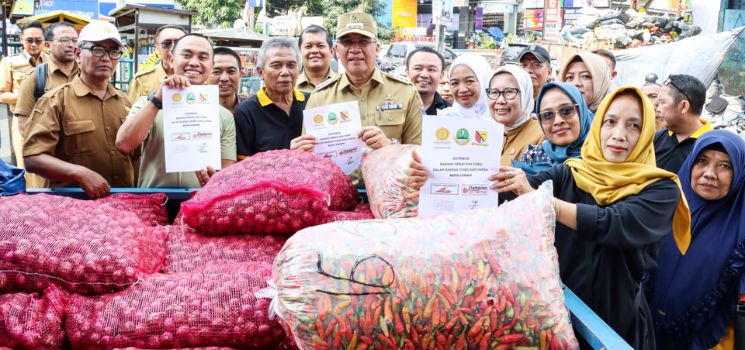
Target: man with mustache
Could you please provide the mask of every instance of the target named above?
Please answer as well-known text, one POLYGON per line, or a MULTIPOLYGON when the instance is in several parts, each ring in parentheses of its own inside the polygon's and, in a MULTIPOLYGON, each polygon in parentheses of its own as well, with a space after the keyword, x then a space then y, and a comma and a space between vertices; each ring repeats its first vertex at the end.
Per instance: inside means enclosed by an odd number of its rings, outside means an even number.
POLYGON ((445 61, 441 54, 431 47, 423 46, 410 52, 406 60, 406 73, 410 80, 415 86, 421 96, 426 115, 437 115, 437 110, 444 109, 451 106, 437 91, 444 74, 443 70, 445 61))
MULTIPOLYGON (((359 105, 362 127, 357 135, 369 148, 376 149, 395 143, 421 144, 422 98, 408 79, 384 73, 376 66, 376 59, 381 47, 377 40, 377 23, 371 15, 361 12, 350 12, 340 16, 337 25, 338 40, 336 44, 337 54, 346 72, 335 78, 327 80, 316 88, 308 101, 307 109, 340 102, 357 101, 359 105)), ((311 151, 315 148, 316 138, 311 135, 303 135, 291 141, 290 148, 311 151)))
POLYGON ((134 187, 134 175, 131 154, 117 150, 114 143, 116 134, 131 105, 128 97, 109 83, 109 79, 115 72, 124 47, 117 29, 113 24, 103 21, 93 21, 82 29, 74 52, 80 72, 73 80, 51 91, 40 98, 31 114, 27 129, 27 137, 24 143, 23 152, 27 170, 47 178, 50 182, 50 187, 82 187, 89 198, 98 198, 107 194, 111 187, 134 187))
POLYGON ((257 58, 257 69, 265 85, 254 96, 239 105, 235 112, 235 118, 237 130, 237 149, 238 159, 242 159, 264 151, 290 148, 291 140, 301 135, 303 114, 309 94, 302 92, 295 87, 300 67, 300 52, 295 42, 288 38, 271 38, 263 43, 257 58))
POLYGON ((335 54, 336 50, 332 43, 332 38, 326 29, 317 25, 310 25, 301 32, 298 42, 303 62, 303 70, 297 80, 297 89, 309 93, 313 91, 318 85, 327 80, 336 77, 338 74, 331 69, 330 63, 332 58, 335 54))
MULTIPOLYGON (((175 72, 160 83, 160 88, 146 97, 139 97, 135 102, 121 127, 116 134, 116 147, 123 152, 130 152, 141 147, 142 153, 139 170, 138 187, 145 188, 177 187, 198 188, 206 184, 210 177, 216 173, 212 167, 193 172, 166 173, 163 116, 162 107, 163 91, 165 87, 179 89, 183 89, 191 85, 204 85, 213 67, 213 48, 209 40, 200 34, 191 33, 180 38, 173 46, 169 64, 175 72)), ((221 165, 223 169, 233 164, 236 158, 235 147, 235 125, 231 112, 220 105, 219 109, 220 127, 221 165)))
POLYGON ((210 85, 219 85, 220 105, 227 109, 233 114, 236 108, 241 101, 238 96, 242 73, 242 69, 239 55, 234 50, 224 47, 219 47, 214 49, 214 64, 207 83, 210 85))

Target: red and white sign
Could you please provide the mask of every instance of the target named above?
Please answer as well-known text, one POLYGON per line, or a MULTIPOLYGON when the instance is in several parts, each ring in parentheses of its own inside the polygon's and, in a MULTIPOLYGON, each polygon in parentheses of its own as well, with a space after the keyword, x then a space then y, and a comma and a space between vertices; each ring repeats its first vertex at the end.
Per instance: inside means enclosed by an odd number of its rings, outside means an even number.
POLYGON ((543 41, 548 42, 559 42, 561 28, 563 24, 563 19, 562 0, 546 0, 544 16, 545 20, 543 41))

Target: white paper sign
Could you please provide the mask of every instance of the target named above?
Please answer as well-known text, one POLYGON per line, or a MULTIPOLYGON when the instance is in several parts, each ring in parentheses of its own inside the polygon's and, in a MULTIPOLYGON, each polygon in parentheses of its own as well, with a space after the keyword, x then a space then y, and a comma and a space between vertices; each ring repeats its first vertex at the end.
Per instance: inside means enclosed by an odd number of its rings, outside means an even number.
POLYGON ((363 144, 356 134, 362 129, 358 101, 343 102, 304 110, 303 124, 307 134, 316 136, 317 142, 313 152, 334 161, 347 176, 360 167, 363 144))
POLYGON ((205 85, 199 86, 193 85, 185 89, 174 89, 164 88, 163 93, 163 124, 166 173, 194 171, 204 169, 209 166, 217 170, 221 168, 219 98, 218 87, 214 85, 205 85))
POLYGON ((476 209, 486 207, 496 207, 498 203, 498 193, 489 189, 490 182, 487 177, 497 173, 500 163, 504 134, 504 126, 491 120, 481 120, 452 117, 426 116, 422 122, 422 162, 431 174, 420 191, 419 208, 419 215, 424 216, 476 209))

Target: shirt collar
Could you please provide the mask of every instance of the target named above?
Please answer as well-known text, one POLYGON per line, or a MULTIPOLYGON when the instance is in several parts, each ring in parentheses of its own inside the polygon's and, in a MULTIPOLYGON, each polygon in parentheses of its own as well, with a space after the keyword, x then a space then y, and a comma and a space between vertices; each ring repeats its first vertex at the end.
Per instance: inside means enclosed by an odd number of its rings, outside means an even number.
MULTIPOLYGON (((56 71, 61 69, 59 65, 56 63, 54 59, 51 59, 47 61, 47 62, 50 74, 52 74, 56 71)), ((71 75, 77 75, 79 68, 77 64, 74 60, 73 64, 73 68, 71 72, 71 75)))
MULTIPOLYGON (((340 83, 338 84, 337 91, 341 92, 343 90, 348 86, 352 85, 346 73, 344 73, 340 79, 340 83)), ((383 74, 381 70, 376 67, 374 70, 370 81, 375 81, 380 84, 384 84, 383 74)))
MULTIPOLYGON (((88 94, 90 94, 97 97, 89 87, 84 83, 82 81, 79 75, 72 80, 71 85, 77 97, 82 97, 88 94)), ((104 100, 108 99, 109 97, 113 97, 117 96, 116 91, 111 84, 107 84, 107 91, 104 100)))
MULTIPOLYGON (((692 134, 688 137, 695 139, 701 136, 705 132, 713 130, 713 126, 706 120, 702 118, 699 119, 703 125, 692 134)), ((670 130, 668 130, 668 136, 672 136, 675 134, 670 130)))
MULTIPOLYGON (((265 93, 265 87, 262 87, 256 94, 259 102, 262 107, 264 107, 270 104, 274 103, 269 96, 265 93)), ((293 93, 295 100, 300 102, 305 101, 305 96, 300 90, 293 88, 293 93)))
MULTIPOLYGON (((312 86, 312 87, 316 87, 310 81, 307 75, 305 70, 303 70, 303 71, 299 76, 296 83, 296 86, 306 83, 312 86)), ((324 80, 324 81, 334 77, 334 73, 331 69, 330 66, 328 70, 328 71, 324 80)))
POLYGON ((22 50, 22 55, 24 58, 30 65, 35 66, 39 64, 47 61, 46 52, 42 51, 38 57, 36 59, 25 50, 22 50))

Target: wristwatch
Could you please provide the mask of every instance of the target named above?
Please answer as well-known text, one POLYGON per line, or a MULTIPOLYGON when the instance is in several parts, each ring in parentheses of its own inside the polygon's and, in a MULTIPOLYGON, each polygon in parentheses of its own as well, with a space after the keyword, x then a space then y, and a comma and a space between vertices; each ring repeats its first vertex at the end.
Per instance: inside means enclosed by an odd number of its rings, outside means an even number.
POLYGON ((152 103, 157 108, 160 110, 162 109, 162 102, 161 100, 157 98, 156 93, 152 92, 148 97, 148 101, 152 103))

